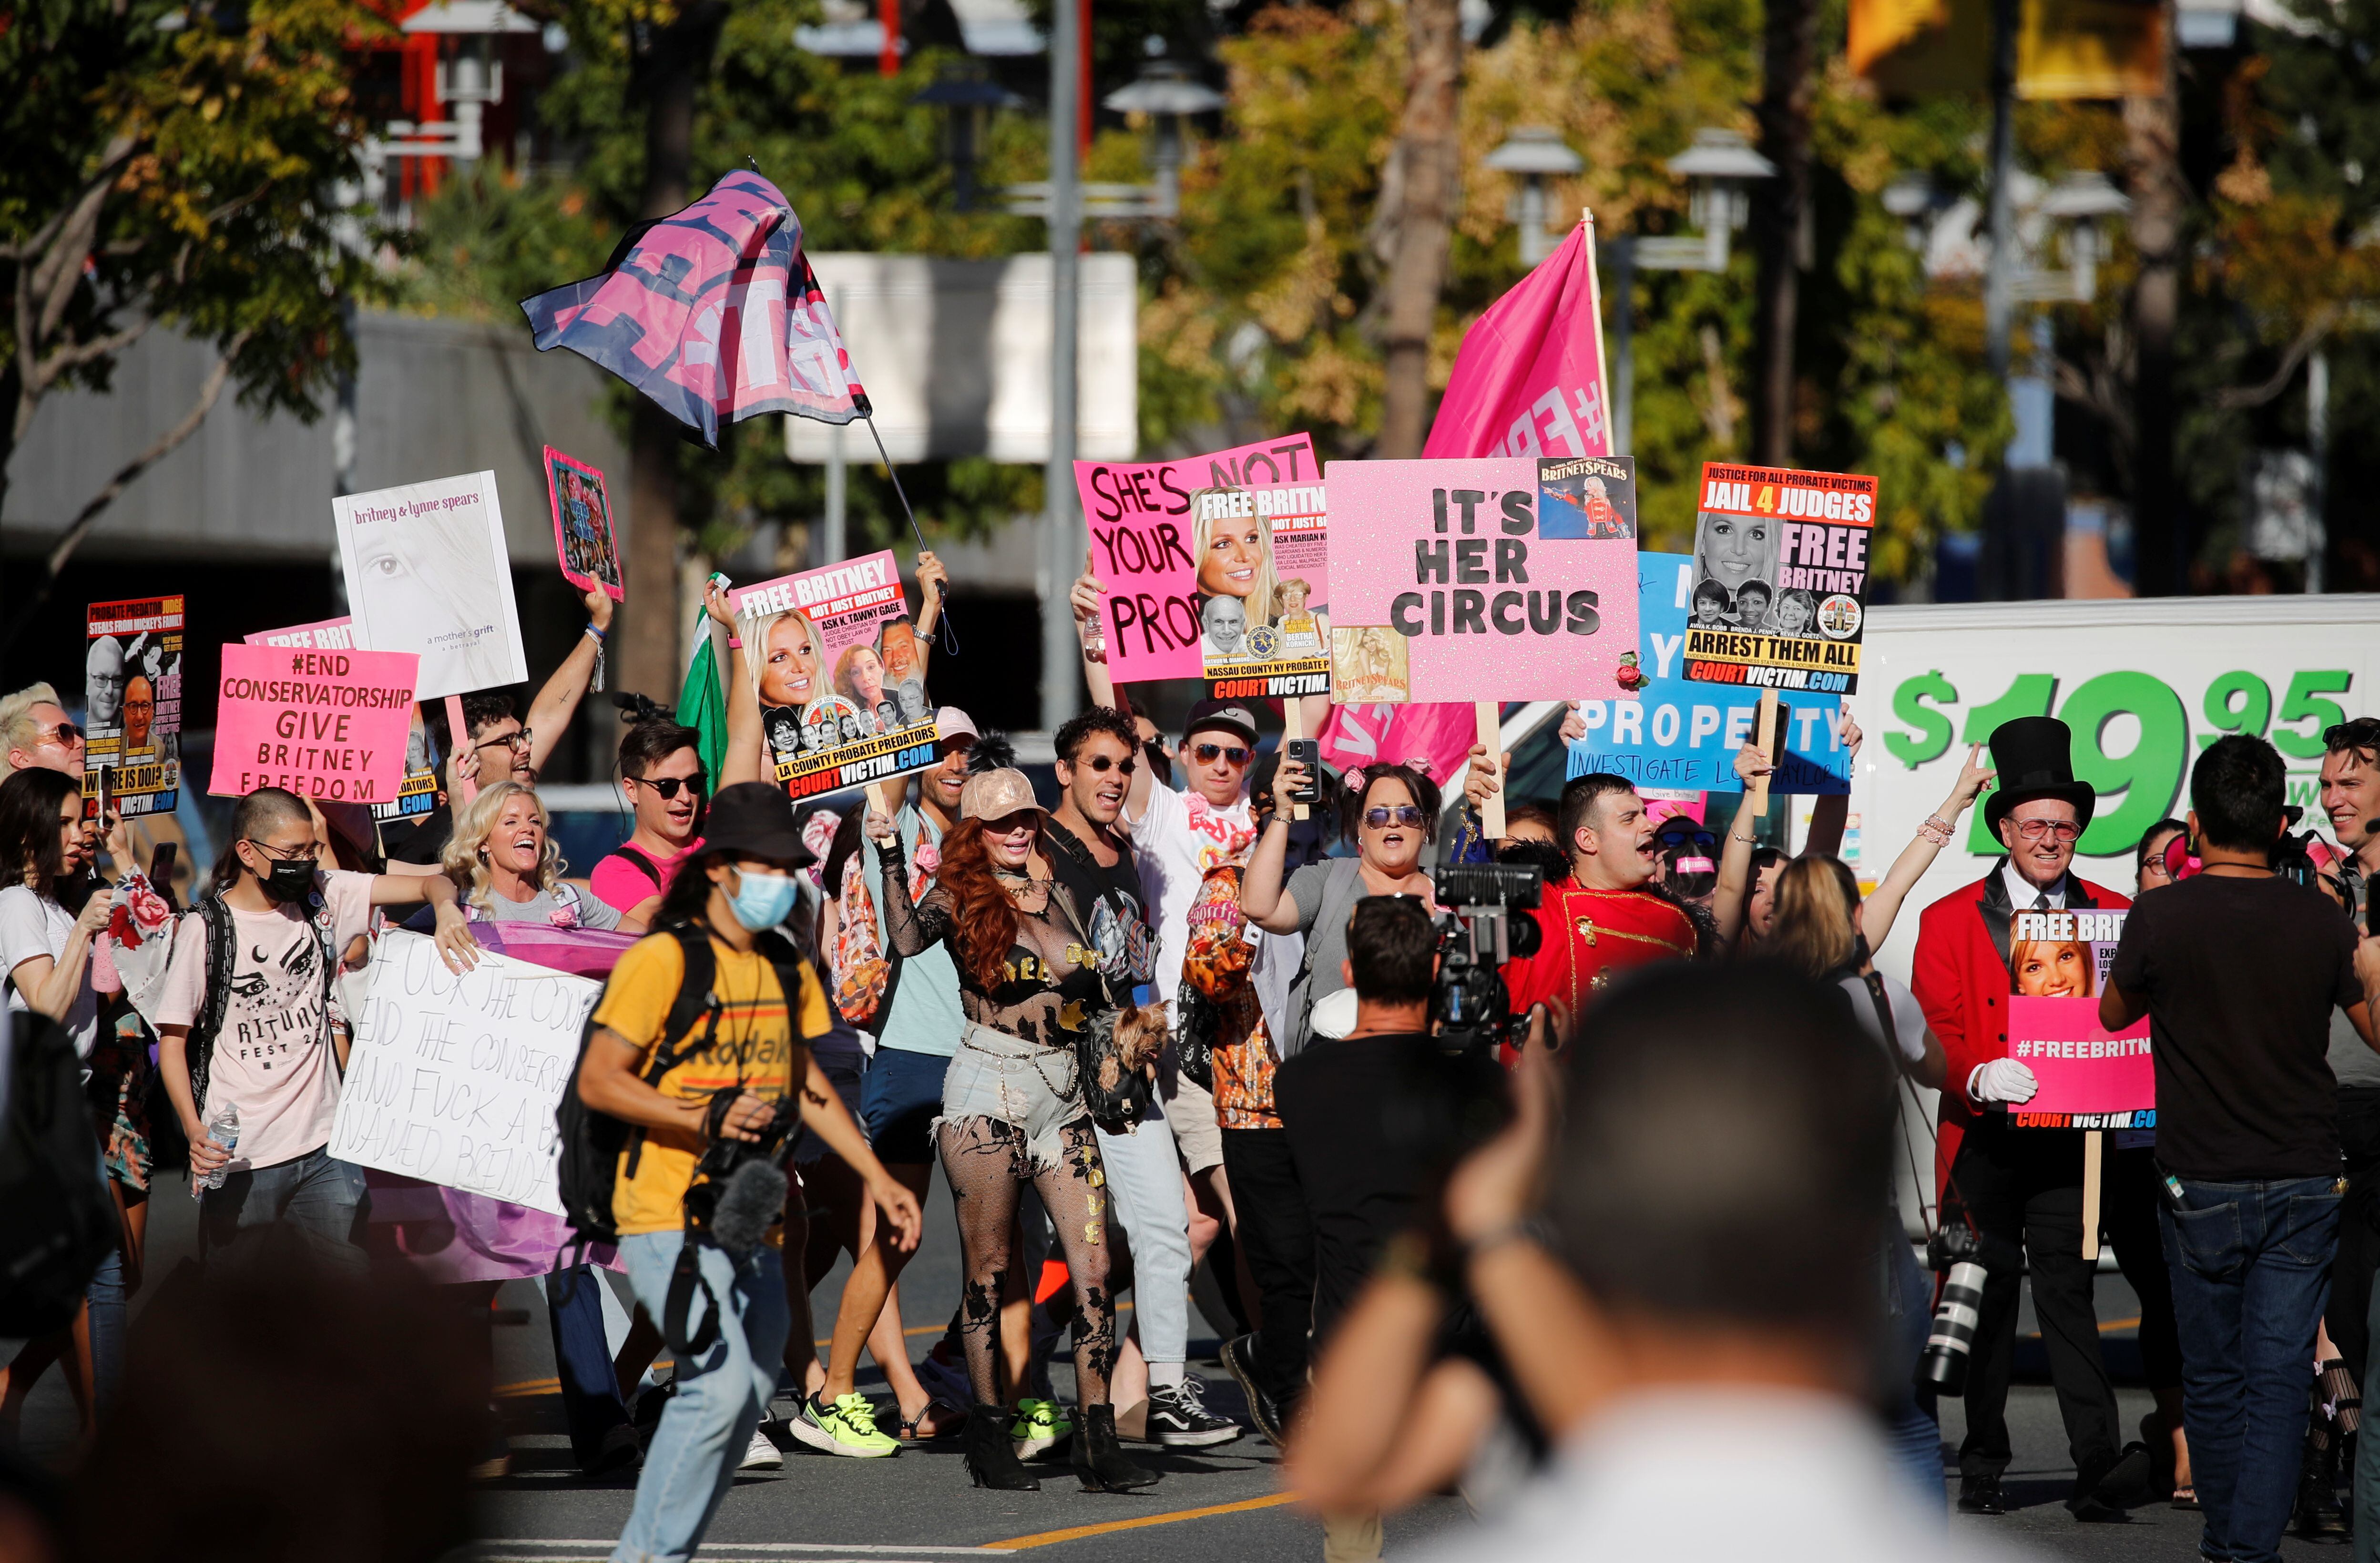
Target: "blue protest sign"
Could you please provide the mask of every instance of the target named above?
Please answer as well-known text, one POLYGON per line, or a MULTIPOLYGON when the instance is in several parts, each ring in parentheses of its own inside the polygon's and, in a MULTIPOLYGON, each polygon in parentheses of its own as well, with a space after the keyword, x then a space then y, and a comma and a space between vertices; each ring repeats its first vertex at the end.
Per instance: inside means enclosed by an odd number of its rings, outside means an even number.
MULTIPOLYGON (((1759 690, 1684 681, 1681 663, 1688 620, 1693 559, 1682 553, 1639 552, 1639 653, 1646 679, 1636 700, 1583 700, 1579 712, 1587 733, 1569 749, 1568 775, 1602 771, 1625 776, 1643 787, 1730 793, 1742 791, 1732 769, 1733 756, 1756 728, 1759 690)), ((1838 736, 1839 696, 1779 693, 1780 716, 1787 725, 1786 754, 1770 785, 1775 793, 1810 794, 1848 793, 1850 759, 1838 736)))

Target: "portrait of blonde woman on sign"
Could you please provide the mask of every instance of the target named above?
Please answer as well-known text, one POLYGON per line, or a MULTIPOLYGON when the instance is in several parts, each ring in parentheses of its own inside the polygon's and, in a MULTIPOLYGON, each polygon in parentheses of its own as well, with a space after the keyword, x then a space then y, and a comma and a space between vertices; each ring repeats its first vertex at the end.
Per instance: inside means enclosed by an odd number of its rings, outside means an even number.
POLYGON ((796 610, 760 618, 741 636, 748 646, 757 646, 759 653, 753 672, 760 704, 766 709, 784 709, 801 712, 829 693, 829 660, 820 630, 808 617, 796 610))
POLYGON ((1265 612, 1273 604, 1277 585, 1269 522, 1260 515, 1214 515, 1214 511, 1233 509, 1249 496, 1246 490, 1209 489, 1193 492, 1194 551, 1198 562, 1197 588, 1203 594, 1237 600, 1242 606, 1241 624, 1243 634, 1249 624, 1264 622, 1265 612))
POLYGON ((1285 653, 1292 655, 1321 655, 1328 623, 1324 616, 1307 608, 1312 588, 1304 578, 1292 576, 1281 581, 1274 592, 1275 624, 1283 636, 1285 653))
MULTIPOLYGON (((1778 549, 1777 524, 1767 518, 1704 512, 1698 517, 1695 540, 1696 581, 1715 581, 1735 598, 1751 582, 1766 583, 1774 580, 1778 549)), ((1764 583, 1764 619, 1767 588, 1764 583)))
POLYGON ((2076 939, 2017 939, 2010 942, 2010 962, 2014 992, 2021 997, 2093 997, 2097 991, 2094 959, 2088 943, 2076 939))
POLYGON ((1402 702, 1410 699, 1409 665, 1405 638, 1386 628, 1342 626, 1331 630, 1332 667, 1330 675, 1334 699, 1342 703, 1402 702))

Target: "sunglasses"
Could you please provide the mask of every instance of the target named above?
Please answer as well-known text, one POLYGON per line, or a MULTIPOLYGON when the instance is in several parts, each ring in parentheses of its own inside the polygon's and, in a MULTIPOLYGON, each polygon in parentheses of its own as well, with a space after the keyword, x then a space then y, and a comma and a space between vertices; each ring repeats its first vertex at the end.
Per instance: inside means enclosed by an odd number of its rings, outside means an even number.
POLYGON ((2380 718, 2364 717, 2332 725, 2324 730, 2323 740, 2326 749, 2334 752, 2346 747, 2368 748, 2380 747, 2380 718))
POLYGON ((2082 829, 2076 822, 2033 819, 2014 822, 2019 836, 2027 841, 2037 842, 2051 833, 2059 842, 2070 842, 2078 839, 2082 829))
POLYGON ((39 729, 36 733, 37 741, 55 743, 63 746, 71 745, 83 739, 85 735, 82 730, 71 722, 62 721, 51 729, 39 729))
POLYGON ((1137 770, 1137 763, 1134 758, 1127 757, 1119 761, 1104 755, 1091 757, 1080 763, 1083 767, 1097 774, 1105 774, 1113 769, 1128 778, 1137 770))
POLYGON ((631 782, 653 791, 665 801, 674 800, 682 789, 689 791, 698 800, 701 797, 707 780, 706 774, 699 770, 692 776, 686 778, 626 778, 631 782))
POLYGON ((1663 830, 1657 834, 1657 840, 1663 848, 1676 848, 1690 845, 1698 846, 1706 852, 1717 844, 1716 833, 1706 830, 1663 830))
POLYGON ((1363 817, 1364 825, 1372 829, 1387 828, 1392 822, 1402 827, 1415 828, 1423 825, 1427 817, 1420 807, 1410 805, 1371 807, 1366 810, 1363 817))
POLYGON ((1193 746, 1192 755, 1197 763, 1211 764, 1220 757, 1233 768, 1245 767, 1252 757, 1252 751, 1246 747, 1208 743, 1203 743, 1193 746))

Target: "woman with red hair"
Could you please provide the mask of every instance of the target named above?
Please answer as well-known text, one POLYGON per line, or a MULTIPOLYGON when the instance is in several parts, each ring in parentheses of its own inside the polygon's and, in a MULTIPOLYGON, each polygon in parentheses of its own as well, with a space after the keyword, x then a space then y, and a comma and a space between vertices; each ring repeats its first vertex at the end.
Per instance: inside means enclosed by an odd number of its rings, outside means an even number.
MULTIPOLYGON (((936 886, 918 901, 893 894, 883 902, 892 942, 905 960, 947 939, 958 969, 965 1026, 946 1076, 935 1138, 953 1196, 964 1253, 963 1339, 975 1406, 965 1428, 967 1469, 978 1486, 1035 1491, 1010 1440, 996 1369, 1000 1306, 1020 1183, 1034 1183, 1064 1255, 1077 1303, 1074 1352, 1082 1417, 1075 1466, 1086 1490, 1130 1491, 1154 1484, 1160 1473, 1129 1462, 1120 1451, 1109 1384, 1117 1351, 1114 1300, 1108 1282, 1105 1170, 1077 1072, 1077 1041, 1108 999, 1081 914, 1053 876, 1042 833, 1046 815, 1022 771, 1001 768, 969 778, 960 794, 960 823, 942 840, 936 886)), ((903 849, 888 818, 871 806, 866 822, 889 885, 908 883, 903 849)))

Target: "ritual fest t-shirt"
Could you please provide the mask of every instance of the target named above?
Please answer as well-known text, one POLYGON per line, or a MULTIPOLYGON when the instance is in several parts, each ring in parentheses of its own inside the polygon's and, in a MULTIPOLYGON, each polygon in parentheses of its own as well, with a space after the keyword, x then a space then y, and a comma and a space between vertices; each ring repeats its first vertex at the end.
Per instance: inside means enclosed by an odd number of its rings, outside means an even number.
POLYGON ((2143 893, 2127 916, 2110 975, 2114 985, 2149 1006, 2155 1072, 2157 1158, 2176 1174, 2211 1181, 2330 1177, 2341 1169, 2334 1078, 2325 1059, 2331 1010, 2362 1001, 2363 994, 2353 971, 2354 929, 2347 915, 2321 892, 2280 878, 2204 873, 2143 893))
MULTIPOLYGON (((238 942, 224 1023, 212 1049, 208 1094, 200 1114, 209 1121, 225 1101, 236 1106, 240 1122, 235 1161, 248 1169, 270 1168, 302 1157, 328 1144, 337 1105, 339 1078, 326 1005, 320 940, 302 906, 284 904, 261 913, 226 905, 238 942)), ((161 1026, 195 1024, 205 1010, 208 944, 204 916, 193 913, 181 917, 154 1024, 161 1026)), ((344 951, 370 926, 372 875, 334 870, 317 878, 332 922, 334 950, 344 951)))
MULTIPOLYGON (((707 1103, 717 1091, 737 1086, 765 1100, 781 1101, 791 1096, 807 1070, 804 1042, 825 1036, 832 1027, 824 992, 807 963, 799 967, 800 989, 791 1014, 772 966, 759 951, 738 951, 712 937, 716 973, 711 988, 722 1004, 717 1030, 709 1046, 699 1046, 705 1024, 698 1020, 686 1053, 654 1084, 663 1097, 707 1103)), ((699 1130, 647 1129, 624 1149, 613 1194, 613 1214, 621 1236, 681 1230, 684 1224, 683 1197, 707 1141, 699 1130)), ((640 940, 620 956, 592 1018, 638 1048, 640 1076, 651 1059, 685 974, 685 953, 674 934, 657 933, 640 940)))

